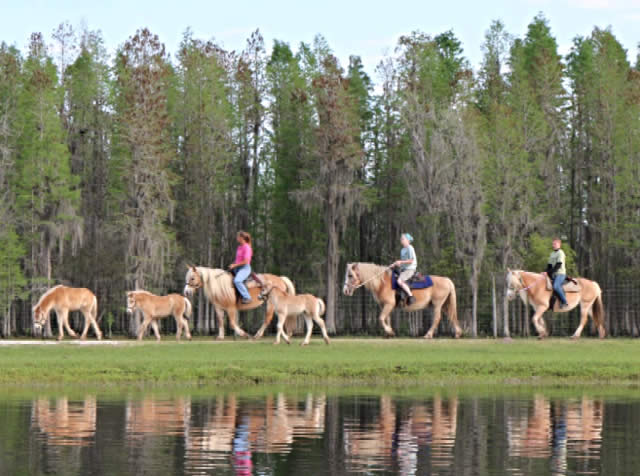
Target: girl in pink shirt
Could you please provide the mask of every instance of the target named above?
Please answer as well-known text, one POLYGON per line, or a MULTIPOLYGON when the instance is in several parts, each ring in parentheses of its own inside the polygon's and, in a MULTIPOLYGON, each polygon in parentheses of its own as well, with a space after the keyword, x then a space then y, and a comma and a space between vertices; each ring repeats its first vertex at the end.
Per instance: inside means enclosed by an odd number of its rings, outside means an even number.
POLYGON ((247 304, 251 303, 252 299, 246 287, 245 282, 251 274, 251 267, 250 265, 253 252, 251 245, 251 238, 250 234, 244 231, 239 231, 237 234, 238 249, 237 247, 235 262, 228 267, 235 275, 233 282, 242 297, 242 303, 247 304))

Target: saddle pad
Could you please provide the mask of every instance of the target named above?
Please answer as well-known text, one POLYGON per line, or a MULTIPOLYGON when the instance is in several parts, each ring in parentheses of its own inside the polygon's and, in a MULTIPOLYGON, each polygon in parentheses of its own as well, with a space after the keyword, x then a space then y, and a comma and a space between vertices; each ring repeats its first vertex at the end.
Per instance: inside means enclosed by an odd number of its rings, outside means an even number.
MULTIPOLYGON (((408 282, 410 289, 424 289, 433 286, 433 282, 430 276, 426 275, 423 279, 415 281, 408 282)), ((392 289, 398 289, 397 279, 397 275, 394 273, 392 273, 392 289)))
MULTIPOLYGON (((568 278, 567 278, 563 285, 563 290, 567 293, 576 293, 581 291, 581 287, 579 283, 568 278)), ((547 275, 546 280, 546 286, 547 290, 552 291, 553 289, 553 285, 551 280, 547 275)))

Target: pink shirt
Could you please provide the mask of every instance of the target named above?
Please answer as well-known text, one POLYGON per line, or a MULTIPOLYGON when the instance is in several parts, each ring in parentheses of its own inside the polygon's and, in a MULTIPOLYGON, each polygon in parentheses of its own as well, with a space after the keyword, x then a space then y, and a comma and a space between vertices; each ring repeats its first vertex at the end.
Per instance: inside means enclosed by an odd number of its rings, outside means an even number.
POLYGON ((235 264, 240 263, 246 260, 249 265, 252 257, 252 250, 251 246, 247 243, 238 246, 236 254, 235 264))

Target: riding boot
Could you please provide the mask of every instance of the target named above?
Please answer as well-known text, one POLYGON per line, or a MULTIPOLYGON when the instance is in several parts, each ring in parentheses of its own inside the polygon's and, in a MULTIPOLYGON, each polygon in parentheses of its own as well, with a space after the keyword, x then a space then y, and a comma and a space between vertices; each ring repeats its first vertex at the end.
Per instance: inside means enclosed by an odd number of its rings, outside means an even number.
POLYGON ((557 299, 555 292, 553 292, 551 296, 549 306, 549 310, 553 312, 555 303, 557 299))

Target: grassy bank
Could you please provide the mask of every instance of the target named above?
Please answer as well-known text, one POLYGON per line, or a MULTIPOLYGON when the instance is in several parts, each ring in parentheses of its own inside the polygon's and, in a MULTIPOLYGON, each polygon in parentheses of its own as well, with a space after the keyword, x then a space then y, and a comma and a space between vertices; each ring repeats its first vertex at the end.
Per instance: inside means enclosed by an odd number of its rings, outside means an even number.
POLYGON ((516 340, 509 342, 486 340, 437 340, 430 342, 421 340, 337 339, 328 347, 316 340, 306 349, 296 345, 275 347, 270 339, 258 342, 232 341, 217 343, 209 340, 177 343, 168 339, 159 344, 149 341, 140 344, 126 341, 116 346, 91 346, 61 345, 0 347, 0 384, 35 385, 79 384, 86 385, 193 385, 222 386, 268 384, 288 384, 391 385, 398 386, 442 384, 577 385, 604 385, 609 384, 640 385, 640 341, 621 339, 571 341, 564 339, 554 339, 541 342, 533 340, 516 340))

